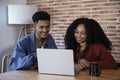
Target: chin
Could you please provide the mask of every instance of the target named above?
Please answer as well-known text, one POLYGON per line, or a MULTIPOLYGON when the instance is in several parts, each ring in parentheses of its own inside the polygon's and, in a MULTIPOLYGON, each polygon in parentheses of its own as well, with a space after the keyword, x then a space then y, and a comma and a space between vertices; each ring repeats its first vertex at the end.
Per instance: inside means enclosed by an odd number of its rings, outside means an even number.
POLYGON ((46 38, 48 35, 44 36, 40 36, 43 38, 46 38))
POLYGON ((77 41, 77 43, 82 43, 82 41, 77 41))
POLYGON ((77 42, 81 42, 81 40, 77 40, 77 42))

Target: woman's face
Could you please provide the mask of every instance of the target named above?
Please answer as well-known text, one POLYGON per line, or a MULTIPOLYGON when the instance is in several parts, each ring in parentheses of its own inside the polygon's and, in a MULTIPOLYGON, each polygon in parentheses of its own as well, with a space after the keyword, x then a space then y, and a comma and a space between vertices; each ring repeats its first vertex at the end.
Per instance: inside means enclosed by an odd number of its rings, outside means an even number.
POLYGON ((76 27, 74 35, 76 40, 79 44, 87 42, 86 41, 86 32, 84 24, 79 24, 77 28, 76 27))

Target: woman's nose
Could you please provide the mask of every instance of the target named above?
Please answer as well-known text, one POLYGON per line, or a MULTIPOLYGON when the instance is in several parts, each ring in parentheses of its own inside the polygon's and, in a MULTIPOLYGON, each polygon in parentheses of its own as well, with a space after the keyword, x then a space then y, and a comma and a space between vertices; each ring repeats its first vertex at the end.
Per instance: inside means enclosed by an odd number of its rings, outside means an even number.
POLYGON ((78 37, 81 37, 81 33, 78 33, 78 37))

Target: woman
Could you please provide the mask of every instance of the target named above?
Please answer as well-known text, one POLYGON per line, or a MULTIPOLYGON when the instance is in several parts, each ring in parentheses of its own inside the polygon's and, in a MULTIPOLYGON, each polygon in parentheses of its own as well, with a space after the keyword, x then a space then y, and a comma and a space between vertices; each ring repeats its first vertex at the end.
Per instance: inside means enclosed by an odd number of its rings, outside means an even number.
POLYGON ((98 64, 99 64, 99 66, 103 69, 116 69, 116 63, 110 52, 112 49, 112 45, 108 38, 106 36, 99 24, 99 23, 92 19, 84 18, 79 18, 74 21, 73 22, 68 28, 65 36, 65 43, 66 49, 73 49, 74 53, 74 56, 75 68, 79 70, 84 69, 85 69, 89 68, 89 64, 92 62, 94 62, 98 64))

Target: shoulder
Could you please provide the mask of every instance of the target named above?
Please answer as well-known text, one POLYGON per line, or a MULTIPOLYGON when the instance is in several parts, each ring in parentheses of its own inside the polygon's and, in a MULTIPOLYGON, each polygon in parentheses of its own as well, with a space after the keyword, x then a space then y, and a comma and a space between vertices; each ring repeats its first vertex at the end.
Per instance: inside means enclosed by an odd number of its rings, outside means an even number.
POLYGON ((105 47, 103 44, 99 44, 95 43, 94 44, 90 44, 90 47, 102 48, 105 47))
POLYGON ((91 44, 90 43, 89 48, 96 50, 94 51, 108 51, 106 47, 102 44, 101 44, 93 43, 95 44, 91 44))
POLYGON ((17 42, 18 43, 22 43, 20 44, 25 43, 26 43, 30 42, 32 35, 33 37, 33 32, 32 34, 30 34, 26 36, 21 37, 17 42))
POLYGON ((47 41, 51 41, 52 40, 53 41, 54 40, 52 36, 51 37, 50 33, 46 39, 47 41))
POLYGON ((109 53, 109 52, 105 46, 101 44, 90 44, 88 48, 86 50, 90 53, 95 55, 93 56, 99 56, 103 54, 109 53))
POLYGON ((45 45, 47 45, 47 48, 55 48, 56 50, 57 47, 53 38, 50 34, 49 34, 47 38, 45 39, 44 44, 45 45))
POLYGON ((90 44, 89 47, 93 49, 100 50, 107 50, 107 49, 103 44, 93 43, 95 44, 90 44))

